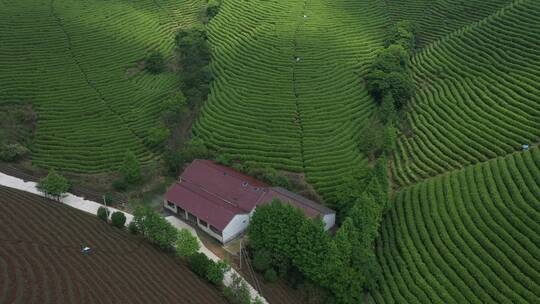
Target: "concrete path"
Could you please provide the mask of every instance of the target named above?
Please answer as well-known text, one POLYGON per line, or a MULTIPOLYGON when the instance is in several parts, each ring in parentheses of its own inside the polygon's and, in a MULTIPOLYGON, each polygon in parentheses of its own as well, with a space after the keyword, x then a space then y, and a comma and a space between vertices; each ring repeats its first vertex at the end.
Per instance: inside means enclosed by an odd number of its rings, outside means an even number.
MULTIPOLYGON (((45 195, 36 188, 37 183, 29 181, 28 182, 18 178, 11 176, 5 174, 0 172, 0 185, 6 186, 41 196, 46 197, 45 195)), ((98 208, 105 205, 103 205, 93 201, 87 200, 82 197, 76 196, 67 192, 60 200, 63 203, 70 206, 83 211, 96 215, 98 208)), ((122 212, 126 217, 126 226, 133 220, 133 215, 111 207, 107 207, 112 213, 118 211, 122 212)))
MULTIPOLYGON (((174 226, 178 229, 186 229, 190 231, 194 235, 198 238, 200 246, 199 252, 203 253, 209 258, 214 261, 218 261, 221 259, 207 248, 204 245, 198 236, 194 228, 189 225, 178 218, 174 216, 169 216, 164 218, 167 220, 174 226)), ((224 284, 228 287, 232 282, 232 278, 233 274, 235 274, 241 277, 241 276, 236 270, 231 267, 229 271, 225 273, 224 280, 224 284)), ((252 299, 259 297, 262 303, 269 303, 263 298, 259 294, 248 282, 244 280, 249 288, 252 299)))
MULTIPOLYGON (((23 180, 0 172, 0 185, 20 190, 44 197, 46 196, 36 188, 37 183, 23 180)), ((68 193, 61 198, 61 202, 74 208, 96 215, 98 208, 105 205, 103 205, 93 201, 87 200, 81 197, 68 193)), ((203 245, 196 232, 193 228, 174 216, 168 216, 164 218, 178 229, 187 229, 199 239, 200 248, 200 252, 208 256, 208 258, 214 261, 219 261, 220 259, 216 255, 203 245)), ((227 286, 232 283, 232 276, 235 272, 239 277, 240 275, 232 268, 225 274, 224 283, 227 286)), ((263 303, 269 303, 264 299, 258 293, 248 282, 244 280, 249 288, 253 299, 260 298, 263 303)), ((133 215, 111 207, 106 207, 113 212, 118 211, 123 212, 126 217, 126 226, 133 220, 133 215)))

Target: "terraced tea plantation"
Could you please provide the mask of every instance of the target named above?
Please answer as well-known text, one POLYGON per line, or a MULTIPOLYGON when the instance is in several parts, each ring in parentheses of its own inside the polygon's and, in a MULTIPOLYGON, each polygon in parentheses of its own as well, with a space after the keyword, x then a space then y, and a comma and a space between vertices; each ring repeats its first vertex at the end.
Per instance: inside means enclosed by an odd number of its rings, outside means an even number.
POLYGON ((407 185, 426 178, 520 150, 523 144, 531 145, 540 141, 540 22, 539 1, 518 1, 490 17, 463 29, 425 48, 414 57, 412 65, 418 91, 409 116, 413 137, 401 137, 395 157, 394 175, 399 185, 407 185))
POLYGON ((373 111, 373 104, 370 97, 360 84, 360 77, 378 49, 382 47, 384 33, 389 21, 385 14, 383 3, 375 0, 365 1, 340 0, 336 1, 313 0, 305 1, 248 1, 232 0, 223 2, 219 14, 210 22, 209 35, 213 50, 213 68, 215 76, 210 97, 194 129, 209 145, 237 159, 252 160, 278 168, 306 173, 307 178, 324 197, 330 197, 344 176, 366 164, 366 159, 358 152, 358 134, 373 111))
POLYGON ((378 256, 384 273, 378 290, 371 294, 376 303, 537 303, 540 298, 540 151, 537 147, 532 151, 512 154, 504 158, 499 158, 414 185, 399 192, 382 228, 382 236, 378 246, 378 256))
POLYGON ((218 289, 203 281, 185 266, 175 262, 173 258, 159 251, 144 240, 136 237, 102 222, 96 217, 51 200, 45 199, 34 195, 0 186, 0 303, 185 303, 226 303, 218 289), (88 245, 95 251, 87 257, 81 253, 82 245, 88 245))
POLYGON ((407 20, 414 21, 418 28, 417 38, 420 46, 424 46, 441 38, 461 28, 469 25, 473 22, 479 21, 495 13, 500 9, 514 2, 513 0, 471 0, 467 1, 445 0, 440 0, 436 1, 430 0, 386 0, 389 14, 393 21, 407 20))
POLYGON ((145 72, 139 72, 137 67, 148 51, 157 50, 172 58, 174 45, 174 36, 179 27, 188 27, 198 20, 202 5, 200 1, 193 0, 183 1, 168 0, 104 1, 53 0, 21 1, 6 0, 0 2, 0 100, 32 102, 39 116, 36 136, 32 151, 32 159, 34 164, 46 167, 54 167, 77 172, 100 172, 119 166, 127 149, 133 150, 141 161, 145 162, 155 157, 155 153, 145 143, 148 129, 157 123, 160 104, 178 84, 176 75, 169 73, 153 76, 145 72))

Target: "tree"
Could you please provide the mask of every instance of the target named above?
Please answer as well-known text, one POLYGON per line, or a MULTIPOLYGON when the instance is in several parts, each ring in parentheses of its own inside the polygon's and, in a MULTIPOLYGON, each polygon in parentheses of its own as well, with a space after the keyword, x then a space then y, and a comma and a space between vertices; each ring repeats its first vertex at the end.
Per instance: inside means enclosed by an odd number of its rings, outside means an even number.
POLYGON ((199 252, 194 254, 189 257, 189 268, 196 274, 200 277, 202 278, 206 278, 207 274, 212 262, 205 254, 199 252))
POLYGON ((272 268, 268 268, 264 273, 264 279, 268 282, 273 283, 277 281, 278 277, 276 271, 272 268))
POLYGON ((108 221, 109 210, 106 207, 100 206, 97 211, 97 217, 103 221, 106 222, 108 221))
POLYGON ((175 243, 175 248, 178 255, 184 257, 188 257, 194 254, 199 250, 200 246, 199 242, 196 236, 193 235, 189 230, 185 229, 181 229, 178 234, 178 237, 175 243))
POLYGON ((148 130, 148 141, 149 141, 151 145, 160 145, 164 143, 166 141, 170 134, 170 130, 164 126, 159 126, 161 127, 153 127, 148 130))
POLYGON ((168 221, 163 218, 156 212, 147 206, 139 206, 135 209, 133 221, 139 232, 149 239, 149 241, 163 250, 169 250, 173 248, 178 236, 178 232, 175 227, 171 225, 168 221))
POLYGON ((13 143, 15 144, 1 144, 0 147, 0 160, 7 161, 5 162, 10 162, 15 161, 25 156, 29 152, 27 148, 18 143, 13 143))
POLYGON ((208 0, 208 2, 206 12, 207 17, 209 20, 216 16, 219 11, 220 3, 221 5, 220 1, 214 0, 208 0))
POLYGON ((60 175, 56 173, 56 172, 53 168, 47 176, 39 181, 37 185, 37 189, 42 192, 47 196, 49 196, 56 200, 59 200, 61 196, 69 190, 70 185, 67 179, 60 175))
POLYGON ((391 93, 395 101, 395 108, 399 110, 405 106, 415 93, 415 89, 414 84, 411 78, 408 74, 404 73, 396 72, 392 72, 387 75, 385 79, 387 86, 387 93, 391 93))
POLYGON ((132 151, 128 150, 125 155, 124 161, 121 167, 120 166, 120 171, 122 175, 124 180, 128 183, 133 184, 137 183, 141 180, 142 176, 140 164, 135 155, 132 151))
POLYGON ((118 228, 124 228, 125 223, 126 221, 126 217, 124 213, 120 211, 117 211, 112 214, 111 219, 112 225, 118 228))
POLYGON ((380 70, 386 73, 395 72, 405 72, 407 69, 410 55, 404 47, 400 45, 391 45, 381 51, 380 51, 372 65, 372 70, 380 70))
POLYGON ((165 62, 163 56, 158 52, 156 51, 149 53, 145 60, 145 67, 150 73, 154 74, 158 74, 162 72, 165 68, 165 62))
POLYGON ((223 283, 224 276, 225 272, 229 269, 229 265, 222 261, 219 261, 215 262, 211 262, 207 270, 206 277, 207 280, 211 283, 215 285, 219 285, 223 283))
POLYGON ((225 297, 230 303, 235 304, 251 304, 251 295, 248 287, 245 281, 239 276, 235 272, 232 275, 232 281, 230 285, 225 287, 223 291, 225 297))
POLYGON ((330 250, 330 246, 331 240, 329 235, 324 229, 324 224, 321 219, 310 220, 306 219, 296 230, 296 249, 293 259, 294 265, 298 267, 302 272, 306 276, 313 281, 323 286, 327 285, 330 278, 330 274, 327 270, 333 261, 330 250))
POLYGON ((277 267, 286 266, 281 272, 286 272, 291 261, 295 254, 297 237, 296 236, 296 231, 302 224, 305 218, 303 212, 299 209, 295 208, 288 204, 283 204, 277 199, 268 204, 261 205, 256 208, 248 228, 248 234, 251 247, 256 251, 267 251, 272 257, 272 265, 277 267))
POLYGON ((253 265, 254 269, 262 273, 263 273, 268 269, 271 267, 272 260, 271 259, 271 255, 267 251, 261 250, 259 250, 254 253, 253 260, 253 265))
POLYGON ((380 107, 380 114, 379 116, 381 121, 383 125, 385 125, 392 122, 396 119, 397 115, 395 106, 396 104, 392 94, 391 93, 387 93, 382 99, 382 101, 380 107))

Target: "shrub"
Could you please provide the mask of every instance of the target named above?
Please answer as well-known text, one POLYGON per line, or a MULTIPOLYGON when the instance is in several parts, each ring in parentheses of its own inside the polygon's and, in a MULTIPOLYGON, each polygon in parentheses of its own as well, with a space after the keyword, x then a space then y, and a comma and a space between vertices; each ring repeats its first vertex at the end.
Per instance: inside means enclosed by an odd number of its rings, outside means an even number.
POLYGON ((178 234, 178 237, 176 241, 175 246, 176 251, 179 256, 188 257, 193 255, 199 250, 200 246, 197 237, 192 234, 189 230, 185 229, 181 229, 178 234))
POLYGON ((206 277, 207 280, 211 283, 215 285, 219 285, 223 283, 224 275, 224 274, 229 268, 229 267, 226 263, 222 261, 217 261, 219 262, 211 262, 207 270, 206 277))
POLYGON ((137 183, 141 180, 142 176, 140 164, 133 152, 128 150, 125 155, 124 162, 120 168, 121 173, 125 182, 131 184, 137 183))
POLYGON ((128 186, 127 182, 123 179, 119 179, 112 182, 112 188, 118 191, 124 191, 126 190, 128 186))
POLYGON ((262 273, 264 272, 271 267, 272 260, 271 259, 271 255, 266 251, 265 251, 260 250, 255 252, 253 259, 253 265, 254 269, 262 273))
POLYGON ((165 67, 165 62, 163 56, 158 52, 156 51, 149 53, 145 60, 145 67, 150 73, 154 74, 158 74, 164 71, 165 67))
POLYGON ((112 214, 111 219, 112 225, 118 228, 123 228, 125 224, 126 220, 126 217, 124 213, 119 211, 117 211, 112 214))
POLYGON ((264 274, 264 277, 267 282, 273 283, 277 281, 277 275, 276 271, 272 268, 269 269, 268 268, 264 274))
POLYGON ((111 205, 112 204, 114 200, 113 201, 113 196, 111 194, 107 193, 103 196, 104 203, 107 205, 111 205))
POLYGON ((235 304, 251 304, 251 297, 249 289, 244 280, 235 273, 232 273, 232 283, 228 286, 224 287, 223 292, 224 296, 230 303, 235 304))
POLYGON ((163 126, 159 127, 153 127, 148 130, 148 136, 147 138, 151 145, 160 145, 164 143, 166 141, 170 134, 170 130, 167 128, 163 126))
POLYGON ((109 212, 107 208, 102 206, 98 208, 97 213, 97 217, 103 221, 107 222, 108 220, 108 214, 109 212))
POLYGON ((129 223, 128 228, 129 233, 134 234, 140 233, 139 232, 137 225, 134 221, 133 221, 129 223))
POLYGON ((206 12, 207 17, 209 20, 216 16, 219 11, 220 3, 221 5, 220 1, 213 0, 209 0, 207 5, 206 12))
POLYGON ((202 278, 206 278, 208 271, 211 266, 212 262, 205 254, 201 253, 195 253, 189 257, 189 268, 195 273, 202 278))
POLYGON ((231 166, 232 161, 231 160, 228 156, 221 154, 222 155, 218 155, 214 160, 215 162, 224 166, 231 166))
POLYGON ((70 185, 67 179, 60 175, 59 176, 53 168, 45 178, 43 178, 38 182, 37 187, 38 190, 44 193, 48 196, 50 196, 59 201, 60 196, 69 190, 70 185))
POLYGON ((140 206, 135 209, 133 221, 136 223, 138 231, 146 237, 147 237, 149 241, 163 250, 169 250, 173 248, 178 236, 178 232, 175 227, 171 225, 168 221, 163 218, 156 212, 147 206, 140 206))
POLYGON ((25 147, 17 143, 13 144, 7 144, 0 146, 0 160, 4 161, 9 162, 15 161, 23 157, 27 154, 28 154, 28 149, 25 147))

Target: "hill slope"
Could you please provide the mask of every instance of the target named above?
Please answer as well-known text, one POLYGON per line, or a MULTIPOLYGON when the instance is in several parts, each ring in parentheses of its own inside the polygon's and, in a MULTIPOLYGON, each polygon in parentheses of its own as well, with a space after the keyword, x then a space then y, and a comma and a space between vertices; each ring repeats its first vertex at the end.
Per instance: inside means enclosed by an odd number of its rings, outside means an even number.
POLYGON ((378 258, 384 274, 378 288, 371 294, 376 303, 538 303, 540 299, 540 149, 536 149, 522 153, 516 153, 423 182, 399 191, 383 224, 381 238, 378 245, 378 258))
POLYGON ((194 129, 209 145, 235 158, 256 161, 282 169, 304 172, 320 194, 328 198, 342 178, 367 162, 357 149, 357 135, 374 108, 371 99, 361 85, 357 72, 362 72, 382 45, 387 20, 381 1, 361 1, 341 0, 249 1, 232 0, 223 2, 219 14, 210 22, 210 38, 213 48, 213 68, 216 77, 208 100, 194 129))
POLYGON ((33 163, 41 166, 58 168, 78 172, 101 172, 119 165, 127 148, 133 150, 142 162, 147 161, 153 157, 153 153, 146 145, 147 130, 158 122, 160 104, 177 85, 177 78, 172 72, 154 76, 142 72, 137 73, 138 62, 143 59, 149 50, 158 50, 170 58, 174 45, 174 34, 178 28, 188 26, 196 22, 202 7, 200 1, 148 0, 127 1, 123 0, 106 1, 100 0, 84 1, 68 0, 0 1, 0 84, 0 103, 20 100, 31 102, 38 113, 37 133, 32 150, 33 163))
POLYGON ((393 21, 407 20, 414 21, 418 28, 417 38, 420 46, 424 46, 441 38, 469 24, 480 20, 496 12, 501 8, 513 2, 515 0, 471 0, 467 1, 447 0, 385 0, 390 15, 393 21))
POLYGON ((170 257, 158 251, 143 240, 105 224, 96 217, 56 202, 23 192, 0 186, 0 303, 177 303, 226 303, 217 290, 203 281, 184 266, 177 263, 170 257), (80 251, 83 244, 94 248, 94 253, 85 257, 80 251))
POLYGON ((539 0, 526 0, 517 2, 485 20, 457 32, 431 45, 413 57, 414 78, 419 89, 412 103, 409 119, 413 136, 400 138, 395 158, 394 175, 399 185, 407 185, 422 179, 510 153, 520 149, 523 144, 536 144, 540 138, 540 53, 538 47, 540 43, 540 19, 539 0))

